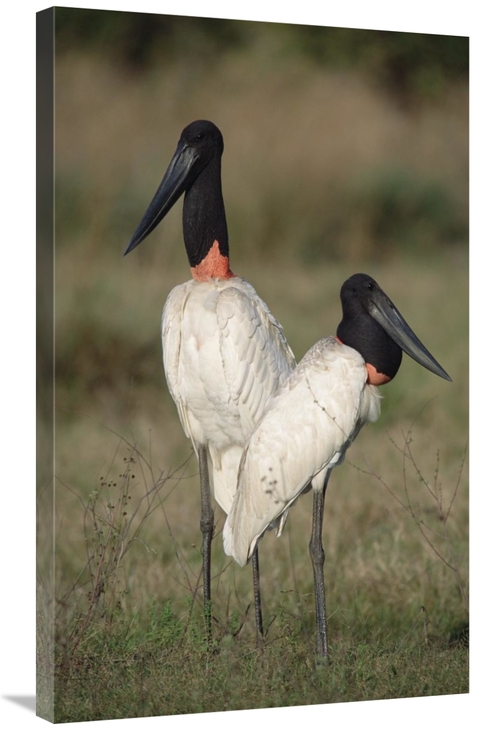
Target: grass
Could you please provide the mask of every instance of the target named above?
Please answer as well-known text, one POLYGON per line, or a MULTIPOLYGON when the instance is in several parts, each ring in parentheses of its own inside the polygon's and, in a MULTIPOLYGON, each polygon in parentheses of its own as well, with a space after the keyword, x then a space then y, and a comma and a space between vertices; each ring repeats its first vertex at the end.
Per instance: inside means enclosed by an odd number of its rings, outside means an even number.
MULTIPOLYGON (((288 60, 263 73, 263 59, 241 55, 179 83, 188 71, 174 60, 161 74, 131 75, 105 59, 72 51, 57 60, 56 316, 55 506, 44 482, 39 503, 41 626, 38 636, 41 715, 52 716, 50 679, 55 671, 54 712, 57 722, 468 692, 468 376, 467 145, 467 89, 460 83, 447 87, 434 104, 406 112, 355 73, 314 69, 288 60), (214 648, 207 652, 203 630, 197 465, 164 382, 159 327, 162 306, 170 289, 189 275, 181 240, 180 210, 174 211, 144 245, 124 260, 121 254, 165 168, 183 124, 200 117, 216 119, 226 139, 223 172, 233 269, 250 279, 283 326, 297 359, 320 337, 334 332, 340 316, 340 284, 355 271, 367 271, 385 288, 412 327, 453 378, 452 384, 441 381, 406 357, 395 381, 384 388, 381 419, 363 431, 330 481, 326 501, 324 540, 331 665, 318 671, 314 664, 314 604, 308 546, 311 516, 310 494, 297 501, 281 540, 267 534, 260 545, 266 643, 258 651, 254 645, 251 574, 228 560, 221 549, 222 513, 217 509, 213 564, 214 648), (52 544, 50 515, 54 515, 55 555, 46 547, 52 544)), ((39 413, 41 430, 52 425, 39 413)))
POLYGON ((59 680, 56 720, 73 721, 75 704, 80 708, 79 720, 204 712, 350 701, 450 694, 467 691, 467 649, 463 646, 450 646, 446 642, 412 643, 379 629, 375 637, 368 631, 343 637, 337 643, 337 650, 330 666, 321 672, 315 670, 299 636, 289 635, 260 651, 243 648, 229 638, 218 655, 209 655, 196 644, 166 646, 160 641, 164 634, 152 635, 149 642, 135 637, 123 637, 123 644, 111 645, 98 640, 84 657, 76 657, 72 669, 59 680), (457 683, 457 675, 464 679, 457 683))
MULTIPOLYGON (((364 430, 348 453, 347 463, 332 476, 326 501, 325 534, 327 601, 329 612, 331 666, 318 673, 314 665, 314 607, 311 570, 307 548, 311 511, 310 496, 301 499, 293 509, 284 536, 279 540, 268 534, 260 545, 266 640, 264 648, 255 649, 249 568, 241 570, 226 558, 221 549, 222 514, 218 510, 214 557, 213 607, 215 619, 214 650, 206 652, 200 584, 199 508, 196 465, 166 398, 163 424, 130 417, 135 441, 78 414, 63 415, 66 426, 60 452, 61 474, 58 487, 57 580, 55 719, 68 721, 442 694, 468 692, 467 508, 466 429, 464 382, 454 382, 459 392, 451 393, 430 376, 410 399, 403 391, 395 397, 394 414, 388 406, 380 422, 364 430), (172 434, 172 442, 162 440, 156 432, 172 434), (460 417, 449 416, 452 401, 460 417), (443 422, 454 431, 442 435, 443 422), (83 445, 80 458, 75 443, 83 445)), ((411 383, 405 362, 398 378, 411 383)), ((426 270, 413 269, 413 276, 425 282, 426 270)), ((450 338, 447 347, 451 353, 458 344, 450 338)))
MULTIPOLYGON (((299 549, 295 520, 286 533, 294 584, 276 575, 276 566, 264 560, 267 636, 263 648, 255 649, 252 621, 247 619, 249 605, 236 581, 243 571, 222 570, 226 578, 216 578, 214 647, 208 652, 204 637, 202 609, 194 586, 184 586, 177 595, 170 579, 172 566, 165 566, 164 588, 168 585, 169 598, 144 597, 148 576, 141 575, 141 599, 130 604, 133 580, 122 575, 114 557, 122 552, 119 538, 107 557, 110 570, 105 592, 86 591, 87 608, 59 621, 56 653, 55 718, 57 722, 270 707, 468 692, 468 635, 465 628, 467 612, 453 573, 418 538, 418 529, 391 529, 380 521, 366 520, 366 514, 351 515, 364 530, 353 539, 341 533, 334 563, 327 563, 329 605, 335 607, 330 618, 331 665, 316 669, 313 652, 314 624, 310 580, 303 576, 305 549, 299 549), (269 584, 269 569, 273 571, 274 591, 269 584)), ((108 503, 100 505, 108 516, 104 533, 99 519, 95 524, 97 543, 107 545, 107 530, 115 519, 108 503)), ((184 563, 181 572, 189 572, 188 559, 177 544, 169 563, 184 563)), ((90 586, 97 585, 91 574, 95 565, 91 556, 87 564, 90 586)), ((68 598, 74 604, 79 591, 75 587, 68 598)), ((90 510, 95 510, 96 494, 90 495, 90 510)), ((215 563, 221 565, 220 548, 215 563)), ((261 544, 269 549, 270 538, 261 544)), ((385 523, 395 522, 386 516, 385 523)))

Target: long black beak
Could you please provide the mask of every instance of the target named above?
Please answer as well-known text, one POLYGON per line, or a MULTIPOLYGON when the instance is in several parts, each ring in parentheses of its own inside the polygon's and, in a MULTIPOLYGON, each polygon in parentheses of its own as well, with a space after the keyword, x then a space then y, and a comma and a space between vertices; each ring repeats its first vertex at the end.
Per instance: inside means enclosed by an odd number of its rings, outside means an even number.
POLYGON ((199 173, 196 163, 199 157, 198 152, 191 146, 182 141, 180 141, 160 185, 124 253, 126 255, 142 242, 157 226, 180 197, 192 183, 199 173))
POLYGON ((451 381, 450 377, 425 347, 414 333, 395 306, 385 293, 380 290, 374 292, 368 305, 369 314, 380 324, 391 338, 411 357, 418 363, 432 372, 446 380, 451 381))

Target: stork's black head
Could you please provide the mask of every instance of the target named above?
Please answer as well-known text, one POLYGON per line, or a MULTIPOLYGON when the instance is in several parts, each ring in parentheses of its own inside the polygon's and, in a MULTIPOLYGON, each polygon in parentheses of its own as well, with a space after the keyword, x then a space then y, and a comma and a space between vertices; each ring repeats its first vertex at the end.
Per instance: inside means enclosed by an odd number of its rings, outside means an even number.
POLYGON ((368 364, 388 380, 395 376, 401 363, 403 350, 417 362, 442 378, 452 380, 416 336, 392 302, 373 278, 365 274, 355 274, 344 283, 341 290, 343 317, 337 331, 338 338, 345 344, 357 350, 368 364))
MULTIPOLYGON (((227 249, 227 233, 225 227, 225 217, 220 186, 220 162, 224 147, 222 134, 215 124, 206 120, 198 120, 190 124, 183 130, 175 152, 161 183, 133 236, 125 252, 127 254, 143 241, 157 226, 184 192, 190 192, 196 180, 200 179, 201 197, 207 200, 212 209, 211 216, 216 222, 215 228, 223 230, 219 237, 224 240, 224 245, 227 249), (203 171, 210 169, 212 174, 208 177, 203 171), (202 185, 201 177, 207 178, 202 185)), ((199 198, 194 195, 192 208, 196 211, 200 206, 199 198)), ((199 249, 199 241, 194 245, 199 249)))
POLYGON ((217 155, 221 156, 224 149, 224 144, 222 135, 219 129, 213 122, 206 120, 197 120, 185 127, 180 136, 179 144, 188 145, 195 149, 201 159, 208 160, 217 155))

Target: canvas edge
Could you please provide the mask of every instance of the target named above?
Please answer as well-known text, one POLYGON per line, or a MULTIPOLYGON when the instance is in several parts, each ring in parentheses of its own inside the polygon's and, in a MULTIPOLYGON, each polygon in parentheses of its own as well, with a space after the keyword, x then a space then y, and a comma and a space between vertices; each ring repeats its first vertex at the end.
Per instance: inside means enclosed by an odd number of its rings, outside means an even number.
POLYGON ((54 620, 55 616, 54 567, 54 471, 53 466, 54 444, 54 79, 55 7, 36 13, 36 270, 37 274, 36 295, 36 421, 37 425, 36 448, 37 477, 36 498, 36 632, 37 636, 36 681, 36 715, 54 723, 54 620))

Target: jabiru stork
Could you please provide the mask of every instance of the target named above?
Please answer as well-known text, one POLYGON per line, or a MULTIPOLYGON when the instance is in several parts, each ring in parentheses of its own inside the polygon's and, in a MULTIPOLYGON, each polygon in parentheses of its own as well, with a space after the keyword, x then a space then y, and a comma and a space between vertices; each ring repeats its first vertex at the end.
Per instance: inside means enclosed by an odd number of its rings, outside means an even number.
MULTIPOLYGON (((221 160, 224 146, 221 131, 211 121, 199 120, 188 125, 182 132, 176 150, 156 193, 131 239, 125 254, 133 250, 154 230, 184 192, 183 237, 191 271, 191 279, 170 291, 163 310, 162 323, 163 360, 167 383, 185 433, 191 441, 199 463, 201 495, 201 517, 204 606, 208 639, 211 639, 211 546, 214 524, 211 490, 224 513, 229 512, 237 486, 237 471, 244 445, 263 414, 269 400, 295 366, 295 359, 278 322, 250 283, 232 272, 229 263, 229 245, 221 178, 221 160)), ((263 636, 257 551, 253 552, 253 572, 257 636, 263 636)))
POLYGON ((342 463, 346 452, 365 423, 373 422, 379 417, 381 396, 377 387, 393 379, 401 365, 403 350, 421 365, 446 380, 452 380, 416 336, 395 306, 373 278, 365 274, 355 274, 341 287, 342 318, 335 337, 329 336, 313 345, 271 400, 264 416, 252 434, 242 457, 238 479, 238 489, 223 530, 224 550, 240 565, 246 564, 256 548, 259 538, 283 516, 302 492, 313 490, 312 530, 309 548, 314 575, 316 618, 316 651, 320 661, 328 661, 326 607, 323 568, 325 558, 322 542, 322 531, 325 493, 332 469, 342 463))

